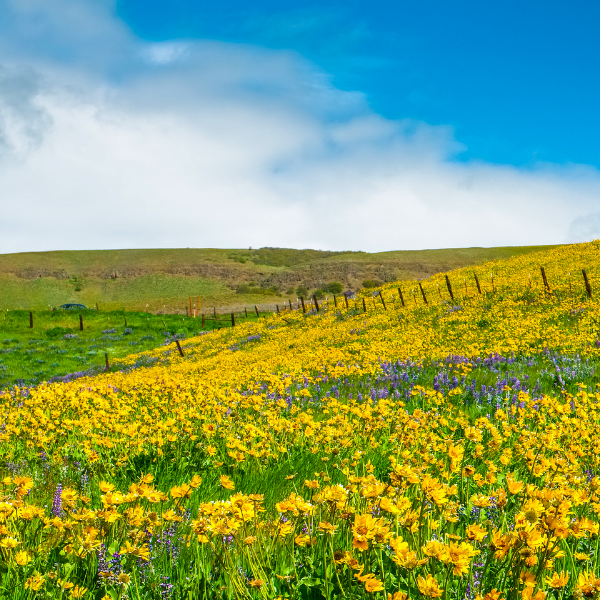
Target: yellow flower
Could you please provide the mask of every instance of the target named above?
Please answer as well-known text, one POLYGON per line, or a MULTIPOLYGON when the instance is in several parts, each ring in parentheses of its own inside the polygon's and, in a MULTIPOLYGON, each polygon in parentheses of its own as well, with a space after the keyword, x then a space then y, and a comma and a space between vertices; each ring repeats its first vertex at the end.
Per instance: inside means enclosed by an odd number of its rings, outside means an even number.
POLYGON ((438 584, 435 578, 431 575, 427 575, 426 579, 421 576, 417 577, 417 585, 420 592, 425 596, 429 598, 434 598, 442 596, 443 591, 438 584))
POLYGON ((488 534, 487 530, 479 525, 475 523, 467 527, 466 534, 468 539, 476 541, 482 541, 488 534))
POLYGON ((222 475, 220 478, 220 485, 225 489, 233 491, 235 487, 234 483, 231 478, 226 475, 222 475))
POLYGON ((43 576, 37 573, 28 578, 25 583, 25 588, 29 590, 36 591, 40 590, 44 584, 45 580, 43 576))
POLYGON ((17 547, 20 543, 16 538, 9 536, 8 536, 0 540, 0 546, 7 549, 11 550, 17 547))
POLYGON ((372 593, 384 590, 384 586, 382 582, 374 576, 371 577, 364 582, 365 589, 367 593, 372 593))
POLYGON ((25 551, 18 551, 15 555, 15 562, 20 566, 24 566, 28 564, 32 560, 30 555, 25 551))
POLYGON ((86 594, 87 590, 85 587, 76 585, 70 592, 70 597, 75 598, 81 598, 86 594))
POLYGON ((546 578, 546 582, 549 587, 555 589, 560 589, 564 587, 568 582, 569 578, 569 574, 561 571, 561 573, 554 572, 551 576, 546 578))
POLYGON ((325 533, 328 534, 332 535, 336 532, 337 526, 332 524, 328 522, 320 522, 319 525, 319 529, 325 533))

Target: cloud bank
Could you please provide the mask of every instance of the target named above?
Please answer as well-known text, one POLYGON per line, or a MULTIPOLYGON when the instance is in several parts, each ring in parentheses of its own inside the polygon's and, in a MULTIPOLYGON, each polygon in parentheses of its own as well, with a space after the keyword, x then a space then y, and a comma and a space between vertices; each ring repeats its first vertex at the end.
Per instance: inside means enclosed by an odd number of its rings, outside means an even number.
POLYGON ((0 252, 66 249, 158 247, 245 247, 276 246, 369 250, 560 243, 600 237, 600 175, 594 167, 542 164, 528 169, 459 160, 461 148, 450 129, 417 122, 387 120, 374 112, 361 94, 336 89, 325 74, 296 54, 242 45, 193 40, 151 44, 135 38, 114 15, 112 2, 79 0, 0 0, 0 113, 0 252))

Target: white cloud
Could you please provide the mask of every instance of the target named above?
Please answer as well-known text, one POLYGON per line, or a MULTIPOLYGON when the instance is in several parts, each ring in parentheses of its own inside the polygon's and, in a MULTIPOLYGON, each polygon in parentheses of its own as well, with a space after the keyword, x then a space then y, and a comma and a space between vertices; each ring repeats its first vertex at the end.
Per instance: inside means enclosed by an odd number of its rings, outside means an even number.
POLYGON ((74 34, 60 44, 69 59, 13 42, 0 70, 0 151, 0 252, 69 248, 283 246, 375 250, 457 246, 529 244, 584 240, 598 231, 578 225, 584 214, 597 213, 600 176, 593 168, 542 165, 532 170, 455 160, 461 148, 448 128, 387 120, 371 111, 361 94, 337 91, 323 74, 292 53, 214 42, 192 42, 152 45, 134 39, 110 13, 110 4, 55 0, 41 4, 28 0, 29 12, 16 14, 22 23, 37 19, 39 32, 64 31, 46 7, 56 1, 90 36, 82 53, 77 52, 83 42, 74 34), (115 43, 106 56, 97 57, 110 39, 115 43))

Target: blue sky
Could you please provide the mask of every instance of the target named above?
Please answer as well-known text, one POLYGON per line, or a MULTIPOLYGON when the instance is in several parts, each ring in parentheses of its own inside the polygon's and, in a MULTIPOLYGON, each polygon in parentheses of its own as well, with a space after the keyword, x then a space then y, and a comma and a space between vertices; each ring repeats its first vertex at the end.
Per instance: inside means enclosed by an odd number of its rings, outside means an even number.
POLYGON ((524 165, 539 161, 583 163, 600 166, 600 66, 600 4, 588 1, 447 1, 421 0, 385 2, 352 1, 315 3, 295 0, 291 2, 230 0, 212 3, 187 0, 120 0, 116 11, 140 38, 157 41, 185 38, 208 38, 296 51, 327 71, 336 87, 364 92, 372 109, 390 119, 410 118, 436 125, 452 125, 457 139, 466 146, 460 158, 524 165))
POLYGON ((599 7, 591 2, 361 2, 193 2, 181 0, 0 0, 0 252, 64 249, 156 247, 285 247, 379 251, 397 249, 543 244, 583 241, 600 237, 600 140, 598 54, 599 7))

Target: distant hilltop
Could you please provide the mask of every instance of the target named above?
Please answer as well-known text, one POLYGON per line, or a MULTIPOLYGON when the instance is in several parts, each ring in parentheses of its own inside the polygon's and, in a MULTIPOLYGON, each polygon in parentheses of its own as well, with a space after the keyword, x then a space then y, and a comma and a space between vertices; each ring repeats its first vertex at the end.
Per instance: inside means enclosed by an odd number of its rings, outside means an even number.
POLYGON ((242 249, 148 249, 33 252, 0 255, 0 309, 37 309, 69 303, 81 303, 92 307, 97 303, 107 309, 119 309, 175 312, 181 308, 189 296, 200 297, 200 305, 205 307, 274 302, 296 296, 358 289, 396 280, 420 279, 441 272, 554 247, 550 246, 525 246, 519 247, 473 248, 383 252, 377 253, 278 248, 242 249))

